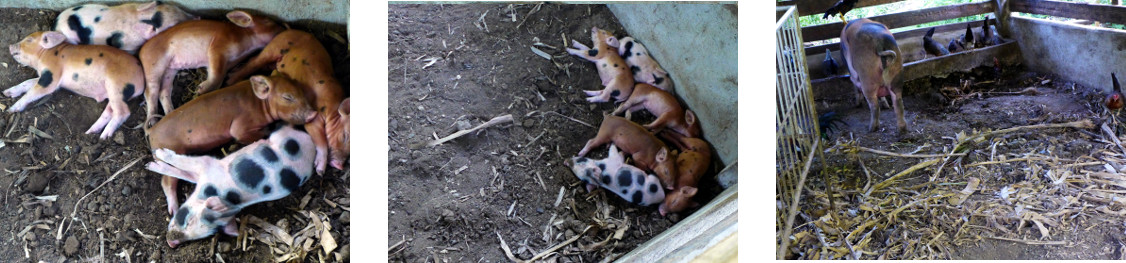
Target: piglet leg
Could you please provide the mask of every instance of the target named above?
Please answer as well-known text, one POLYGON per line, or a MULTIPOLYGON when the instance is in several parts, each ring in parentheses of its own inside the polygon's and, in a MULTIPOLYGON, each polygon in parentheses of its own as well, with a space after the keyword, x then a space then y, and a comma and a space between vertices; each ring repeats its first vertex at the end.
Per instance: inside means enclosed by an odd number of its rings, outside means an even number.
POLYGON ((207 79, 200 84, 196 92, 197 94, 203 94, 213 89, 221 83, 226 74, 227 69, 227 62, 222 53, 217 51, 214 51, 209 54, 209 64, 207 68, 208 74, 207 79))
POLYGON ((169 215, 174 215, 174 211, 179 207, 179 204, 176 190, 177 188, 179 179, 171 176, 163 176, 161 183, 162 189, 166 197, 167 208, 169 215))
POLYGON ((125 99, 116 99, 110 98, 108 108, 112 108, 111 117, 108 123, 104 128, 100 136, 101 139, 107 139, 111 137, 116 130, 130 115, 130 111, 127 104, 123 100, 125 99))
POLYGON ((21 95, 28 91, 38 80, 40 78, 33 78, 25 81, 4 91, 3 94, 9 97, 13 98, 21 95))
MULTIPOLYGON (((113 114, 113 110, 111 105, 107 105, 103 112, 93 125, 84 133, 88 134, 92 134, 101 132, 106 125, 110 120, 113 114)), ((112 104, 112 101, 109 103, 112 104)), ((105 139, 104 137, 101 139, 105 139)))
POLYGON ((47 87, 43 87, 36 84, 30 89, 15 103, 9 108, 9 112, 18 112, 22 111, 31 103, 41 98, 54 92, 58 89, 57 80, 47 87))

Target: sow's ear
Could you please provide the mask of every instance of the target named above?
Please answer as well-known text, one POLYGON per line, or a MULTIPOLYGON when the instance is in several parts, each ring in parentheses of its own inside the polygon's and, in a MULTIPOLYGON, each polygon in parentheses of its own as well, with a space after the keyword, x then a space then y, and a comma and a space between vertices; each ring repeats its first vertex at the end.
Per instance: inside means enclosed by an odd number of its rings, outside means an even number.
POLYGON ((272 80, 264 76, 261 75, 251 76, 250 80, 254 93, 258 98, 263 100, 267 99, 273 87, 272 80))

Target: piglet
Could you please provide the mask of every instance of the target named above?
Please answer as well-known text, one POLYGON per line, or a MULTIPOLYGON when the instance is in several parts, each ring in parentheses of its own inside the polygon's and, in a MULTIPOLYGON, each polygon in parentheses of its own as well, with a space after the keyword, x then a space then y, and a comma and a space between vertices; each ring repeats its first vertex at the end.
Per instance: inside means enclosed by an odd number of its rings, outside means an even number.
POLYGON ((18 63, 33 68, 40 76, 36 79, 30 79, 3 92, 8 97, 23 96, 9 108, 10 112, 21 112, 31 103, 62 88, 99 101, 110 100, 97 121, 86 131, 87 135, 100 132, 100 139, 110 138, 118 127, 129 117, 130 111, 125 101, 142 93, 144 89, 142 68, 136 58, 116 48, 102 45, 72 45, 65 42, 65 37, 62 33, 54 31, 33 33, 17 43, 9 46, 10 52, 18 63))
POLYGON ((593 26, 590 33, 595 48, 590 48, 574 39, 571 44, 576 48, 567 48, 567 53, 581 57, 595 64, 602 83, 606 87, 602 90, 583 90, 588 97, 587 102, 606 102, 613 98, 615 102, 625 101, 631 95, 634 82, 634 78, 626 63, 618 53, 615 47, 619 45, 618 39, 610 33, 593 26))
POLYGON ((841 31, 841 47, 851 75, 850 79, 867 101, 871 114, 870 131, 876 131, 879 125, 879 106, 878 97, 891 96, 897 120, 897 128, 900 133, 906 131, 902 98, 902 79, 899 75, 903 68, 902 54, 894 37, 885 25, 867 19, 861 18, 850 23, 841 31))
POLYGON ((618 106, 612 114, 617 115, 627 111, 632 112, 645 109, 658 118, 649 124, 644 125, 645 129, 654 130, 666 128, 686 136, 693 137, 700 137, 700 127, 695 115, 692 111, 683 109, 680 104, 672 94, 666 91, 645 83, 637 83, 633 89, 633 93, 628 100, 618 106))
POLYGON ((207 79, 200 84, 197 93, 202 94, 221 84, 229 68, 264 46, 283 30, 282 26, 263 16, 251 15, 242 11, 232 11, 225 16, 231 21, 196 20, 184 22, 174 26, 150 39, 140 48, 139 57, 144 67, 146 84, 148 88, 145 93, 145 101, 147 105, 146 127, 155 124, 157 105, 162 105, 165 114, 171 113, 173 107, 171 96, 173 87, 172 83, 178 70, 208 67, 207 79))
MULTIPOLYGON (((149 130, 150 148, 155 149, 165 148, 179 154, 193 154, 205 152, 233 141, 243 144, 251 144, 267 135, 267 125, 280 120, 296 125, 302 125, 314 119, 317 114, 304 98, 304 90, 283 75, 266 76, 256 75, 246 81, 240 82, 232 86, 202 95, 168 114, 149 130)), ((174 177, 164 177, 162 182, 170 214, 178 205, 175 189, 178 182, 174 177)))
POLYGON ((311 34, 298 30, 287 30, 278 35, 262 49, 261 53, 248 61, 244 67, 232 71, 229 75, 228 84, 232 84, 261 69, 275 69, 280 73, 287 75, 304 88, 305 95, 311 106, 320 111, 318 117, 305 126, 317 147, 316 167, 318 174, 323 174, 331 154, 331 166, 342 170, 350 152, 349 139, 349 118, 350 106, 349 99, 345 99, 342 86, 333 76, 334 71, 331 58, 321 43, 311 34))
POLYGON ((647 206, 663 202, 665 198, 665 191, 660 185, 659 179, 654 175, 648 174, 636 167, 625 163, 624 157, 612 143, 607 158, 602 160, 595 160, 582 157, 574 157, 570 160, 573 172, 578 178, 587 184, 587 190, 592 191, 596 186, 604 188, 630 202, 638 205, 647 206))
POLYGON ((673 85, 668 73, 651 57, 649 52, 642 44, 631 37, 625 37, 620 39, 620 47, 618 47, 618 53, 626 62, 629 66, 636 82, 647 83, 668 92, 674 92, 673 85))
POLYGON ((199 18, 182 10, 177 6, 159 1, 144 3, 126 3, 112 7, 99 4, 85 4, 63 10, 56 19, 55 30, 63 33, 70 44, 80 44, 109 45, 133 54, 141 47, 144 42, 161 32, 183 21, 194 20, 199 18))
POLYGON ((286 125, 271 134, 267 140, 261 140, 242 148, 220 160, 210 156, 184 156, 166 148, 154 149, 153 154, 155 160, 147 165, 148 170, 197 184, 195 190, 176 211, 168 226, 167 243, 172 249, 184 242, 210 236, 220 228, 228 235, 237 236, 238 232, 235 216, 244 208, 257 203, 280 199, 299 189, 312 174, 315 151, 311 137, 306 133, 286 125))
POLYGON ((677 156, 676 167, 678 168, 675 189, 667 194, 665 199, 658 209, 661 215, 663 216, 669 213, 678 213, 686 209, 699 206, 699 204, 691 199, 699 192, 697 186, 700 180, 706 172, 711 162, 711 147, 706 141, 696 138, 685 137, 675 133, 665 131, 660 133, 662 137, 676 145, 682 151, 677 156))
POLYGON ((671 190, 673 186, 673 174, 676 170, 675 163, 675 154, 670 153, 665 144, 643 127, 624 118, 608 114, 604 119, 595 138, 590 139, 577 156, 584 156, 593 148, 608 143, 613 143, 631 156, 637 166, 648 171, 652 171, 666 188, 671 190))

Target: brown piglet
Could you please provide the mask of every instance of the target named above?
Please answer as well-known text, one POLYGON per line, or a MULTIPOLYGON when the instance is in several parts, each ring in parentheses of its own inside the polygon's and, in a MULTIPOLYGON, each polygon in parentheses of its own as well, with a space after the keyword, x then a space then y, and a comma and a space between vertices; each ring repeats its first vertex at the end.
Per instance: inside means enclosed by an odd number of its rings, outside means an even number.
POLYGON ((590 48, 576 40, 572 40, 572 45, 576 48, 567 48, 567 53, 581 57, 595 64, 602 84, 606 87, 602 90, 583 90, 588 97, 587 102, 606 102, 613 98, 615 102, 625 101, 633 91, 634 77, 628 66, 615 47, 620 44, 618 39, 607 31, 592 26, 591 33, 594 48, 590 48))
POLYGON ((607 115, 604 119, 596 136, 588 141, 577 156, 584 156, 594 148, 607 143, 612 143, 631 156, 637 166, 645 170, 653 172, 667 189, 673 189, 675 166, 675 154, 670 152, 664 143, 643 127, 622 117, 607 115))
POLYGON ((693 207, 697 207, 699 204, 691 199, 699 192, 697 186, 700 180, 706 172, 711 162, 711 147, 706 141, 696 138, 685 137, 675 133, 665 131, 660 133, 661 137, 665 138, 677 146, 682 151, 677 156, 676 165, 677 169, 676 181, 676 185, 672 191, 666 193, 665 200, 658 208, 659 212, 663 216, 669 213, 677 213, 693 207))
POLYGON ((207 67, 207 79, 200 84, 197 93, 202 94, 220 85, 229 68, 264 46, 285 28, 266 17, 251 14, 241 11, 231 11, 225 16, 231 21, 197 20, 182 22, 158 34, 146 42, 140 49, 139 56, 145 71, 146 88, 145 97, 147 114, 145 128, 155 124, 158 104, 162 106, 165 114, 170 113, 174 107, 171 100, 174 79, 178 70, 207 67))
POLYGON ((32 68, 40 74, 38 78, 28 80, 3 92, 8 97, 23 96, 8 108, 10 112, 21 112, 33 102, 62 88, 98 101, 109 100, 101 115, 86 132, 87 134, 100 133, 100 139, 110 138, 118 127, 131 115, 126 100, 137 96, 143 92, 143 71, 136 58, 119 49, 103 45, 72 45, 67 42, 64 34, 54 31, 34 32, 9 48, 16 62, 32 68))
MULTIPOLYGON (((267 126, 272 122, 280 120, 297 125, 302 125, 314 119, 317 114, 304 98, 304 90, 283 75, 265 76, 258 75, 229 87, 205 94, 184 104, 164 117, 151 128, 149 136, 151 149, 167 148, 178 154, 193 154, 205 152, 229 143, 233 140, 241 144, 250 144, 268 135, 267 126)), ((167 176, 161 179, 168 203, 169 214, 179 206, 175 193, 177 179, 167 176)))
POLYGON ((627 111, 632 112, 645 109, 658 118, 649 124, 643 126, 650 130, 655 130, 666 128, 689 137, 700 137, 700 127, 695 115, 692 111, 683 109, 680 104, 672 94, 668 92, 646 83, 638 83, 633 87, 633 92, 629 99, 620 105, 612 114, 617 115, 627 111))
POLYGON ((287 30, 278 35, 255 57, 249 60, 244 67, 232 71, 229 75, 228 84, 236 82, 257 71, 264 69, 275 69, 280 73, 286 75, 303 87, 307 100, 319 113, 317 118, 305 125, 306 131, 312 136, 316 149, 315 167, 318 174, 323 174, 329 159, 332 166, 342 170, 350 152, 349 131, 349 118, 350 106, 349 99, 345 99, 342 86, 333 76, 334 71, 331 58, 321 43, 311 34, 298 30, 287 30))

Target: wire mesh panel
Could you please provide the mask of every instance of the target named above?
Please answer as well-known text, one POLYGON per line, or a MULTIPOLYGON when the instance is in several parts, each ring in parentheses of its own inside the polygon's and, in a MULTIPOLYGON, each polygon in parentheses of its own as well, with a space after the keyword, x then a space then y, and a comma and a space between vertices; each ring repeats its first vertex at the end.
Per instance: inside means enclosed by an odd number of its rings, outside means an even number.
POLYGON ((797 9, 793 5, 777 8, 787 12, 777 21, 776 34, 776 68, 777 72, 776 87, 777 102, 776 117, 776 170, 777 174, 776 195, 777 208, 776 227, 777 239, 780 243, 778 257, 783 257, 787 242, 784 241, 792 230, 792 214, 801 194, 801 184, 805 182, 804 166, 813 156, 819 135, 819 128, 816 119, 810 83, 802 41, 797 9))

